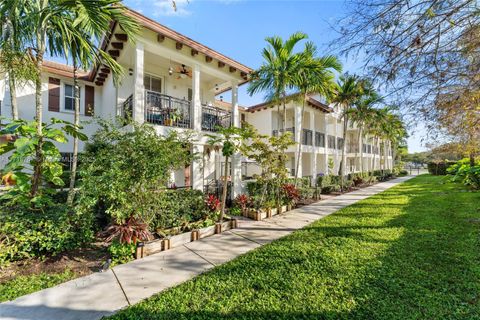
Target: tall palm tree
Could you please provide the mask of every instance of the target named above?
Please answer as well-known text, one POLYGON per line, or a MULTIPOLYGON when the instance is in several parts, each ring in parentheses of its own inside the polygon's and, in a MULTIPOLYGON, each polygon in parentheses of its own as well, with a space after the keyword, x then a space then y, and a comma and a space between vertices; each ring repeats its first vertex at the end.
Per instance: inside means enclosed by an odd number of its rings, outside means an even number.
POLYGON ((397 147, 398 148, 399 144, 403 142, 407 136, 407 131, 403 122, 400 117, 396 114, 389 112, 386 116, 386 120, 383 125, 384 137, 385 137, 384 148, 387 148, 386 142, 391 149, 392 153, 392 159, 393 165, 395 164, 396 152, 397 147))
POLYGON ((83 34, 90 34, 93 38, 97 35, 104 35, 109 29, 110 23, 114 20, 120 24, 127 34, 131 35, 135 25, 132 18, 124 14, 125 9, 120 0, 100 0, 96 1, 86 0, 67 1, 63 0, 40 0, 36 1, 20 0, 3 0, 0 4, 0 14, 10 11, 17 6, 22 7, 24 12, 19 18, 22 22, 21 38, 20 51, 31 47, 32 53, 32 59, 35 65, 35 118, 37 126, 36 131, 38 139, 35 149, 35 159, 33 163, 33 172, 30 195, 33 199, 37 195, 41 180, 42 166, 44 161, 43 156, 43 123, 42 119, 43 107, 41 96, 42 92, 42 86, 41 75, 45 53, 54 56, 64 56, 69 49, 72 39, 78 38, 83 34))
MULTIPOLYGON (((88 69, 101 62, 112 70, 114 81, 118 82, 119 77, 124 74, 120 65, 112 58, 102 50, 96 46, 96 40, 105 35, 108 31, 108 25, 96 25, 96 21, 92 21, 90 16, 83 13, 89 8, 82 8, 85 10, 76 10, 72 16, 72 24, 78 26, 78 32, 72 34, 66 54, 71 56, 73 67, 74 91, 74 124, 78 129, 80 125, 80 95, 78 79, 78 72, 79 68, 88 69), (83 30, 90 30, 89 34, 83 30)), ((69 190, 67 201, 68 204, 72 204, 75 196, 75 187, 78 159, 78 150, 79 138, 74 135, 73 146, 73 153, 71 167, 69 190)), ((138 30, 138 26, 134 21, 126 20, 121 26, 124 31, 128 31, 131 35, 130 40, 138 30)), ((103 5, 103 11, 108 11, 104 14, 108 16, 111 8, 111 6, 107 4, 111 1, 101 1, 96 4, 101 10, 103 5)))
POLYGON ((375 115, 374 105, 383 101, 383 99, 373 88, 367 89, 371 86, 367 82, 364 86, 367 90, 364 89, 363 95, 358 100, 350 111, 350 119, 356 124, 358 129, 357 144, 361 150, 356 150, 356 156, 358 151, 360 152, 359 165, 362 172, 364 170, 363 157, 363 143, 364 135, 367 130, 367 125, 371 123, 371 120, 375 115))
MULTIPOLYGON (((305 46, 305 50, 301 53, 301 57, 299 60, 300 67, 294 80, 295 86, 301 94, 302 100, 302 107, 300 123, 300 128, 295 128, 301 133, 303 130, 303 122, 305 110, 305 105, 309 94, 316 93, 329 99, 331 98, 336 91, 337 87, 335 81, 334 69, 340 73, 342 68, 341 64, 335 56, 316 57, 317 51, 315 45, 309 41, 305 46)), ((297 148, 297 154, 295 176, 295 186, 297 183, 302 151, 302 141, 298 141, 297 148)))
POLYGON ((277 36, 265 38, 268 46, 264 48, 262 54, 264 61, 260 68, 253 72, 251 78, 247 92, 251 95, 260 92, 266 92, 265 100, 277 103, 281 102, 283 106, 283 114, 280 128, 285 132, 286 118, 286 107, 288 91, 294 88, 295 82, 295 78, 297 74, 299 66, 298 60, 301 60, 301 55, 294 52, 295 46, 301 41, 307 38, 307 35, 301 32, 295 32, 284 42, 281 37, 277 36))
POLYGON ((340 164, 339 173, 341 177, 342 181, 342 188, 343 188, 345 176, 346 158, 346 137, 348 128, 349 120, 349 110, 358 100, 362 96, 363 92, 363 87, 361 82, 358 76, 354 75, 350 75, 346 74, 341 76, 338 82, 338 87, 336 95, 333 97, 332 102, 338 105, 342 109, 343 127, 343 137, 342 156, 340 164))
POLYGON ((18 81, 31 80, 34 76, 31 60, 26 53, 21 47, 22 39, 22 35, 21 30, 23 29, 21 17, 24 13, 23 7, 18 5, 13 5, 12 7, 4 8, 0 14, 0 66, 8 75, 9 94, 10 96, 11 113, 13 120, 18 120, 18 111, 16 89, 18 81))
MULTIPOLYGON (((379 109, 374 109, 373 117, 370 119, 370 123, 367 124, 368 134, 372 136, 373 140, 373 144, 374 148, 378 149, 379 153, 379 161, 381 161, 381 157, 380 146, 379 144, 381 140, 385 138, 386 132, 385 130, 388 124, 388 117, 389 109, 386 107, 379 109)), ((374 171, 376 167, 376 154, 374 151, 373 156, 372 171, 374 171)))

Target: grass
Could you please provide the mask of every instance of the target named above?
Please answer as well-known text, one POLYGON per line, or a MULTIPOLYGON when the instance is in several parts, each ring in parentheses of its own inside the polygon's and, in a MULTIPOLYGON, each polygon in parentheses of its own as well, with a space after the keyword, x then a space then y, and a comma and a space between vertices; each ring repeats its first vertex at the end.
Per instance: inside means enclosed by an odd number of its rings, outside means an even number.
POLYGON ((76 277, 76 273, 68 269, 61 273, 44 273, 18 276, 10 280, 0 284, 0 302, 12 300, 18 297, 60 284, 76 277))
POLYGON ((251 252, 181 285, 166 291, 114 315, 111 319, 367 319, 480 319, 480 193, 469 192, 459 185, 445 182, 445 178, 425 175, 408 181, 382 193, 357 203, 288 236, 251 252))

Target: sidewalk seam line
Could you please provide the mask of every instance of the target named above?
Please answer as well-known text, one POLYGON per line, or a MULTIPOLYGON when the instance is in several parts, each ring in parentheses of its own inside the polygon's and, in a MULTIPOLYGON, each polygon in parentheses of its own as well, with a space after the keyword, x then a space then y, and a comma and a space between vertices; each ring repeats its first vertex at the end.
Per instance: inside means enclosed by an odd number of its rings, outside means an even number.
POLYGON ((238 236, 247 240, 255 243, 261 246, 262 246, 262 244, 254 240, 248 238, 242 235, 237 233, 234 230, 236 229, 231 229, 230 232, 236 235, 237 236, 238 236))
POLYGON ((111 268, 111 270, 117 282, 121 289, 128 304, 128 306, 131 306, 131 304, 122 285, 117 276, 113 268, 111 268))
POLYGON ((188 247, 184 244, 183 246, 196 255, 207 262, 208 263, 215 267, 216 267, 216 265, 205 258, 193 250, 188 247))

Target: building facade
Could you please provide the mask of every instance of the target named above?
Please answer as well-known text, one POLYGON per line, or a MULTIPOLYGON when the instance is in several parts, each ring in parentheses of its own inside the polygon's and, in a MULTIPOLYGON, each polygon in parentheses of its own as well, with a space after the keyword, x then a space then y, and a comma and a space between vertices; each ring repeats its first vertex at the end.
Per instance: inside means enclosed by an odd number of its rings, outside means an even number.
MULTIPOLYGON (((108 66, 99 65, 87 72, 80 72, 80 91, 81 119, 86 134, 90 136, 98 129, 92 116, 113 120, 119 117, 130 117, 140 123, 151 123, 158 133, 164 135, 173 130, 192 134, 191 151, 202 156, 188 167, 172 173, 171 184, 180 187, 190 187, 202 190, 218 189, 220 180, 226 174, 231 178, 232 198, 243 191, 242 180, 250 175, 248 161, 237 154, 233 158, 231 172, 223 172, 223 156, 207 143, 209 134, 214 134, 218 126, 240 126, 242 121, 247 121, 264 134, 280 134, 279 112, 267 103, 247 108, 239 107, 238 87, 247 81, 250 68, 160 24, 130 9, 128 14, 135 18, 143 28, 134 42, 130 39, 113 23, 109 37, 103 39, 102 48, 112 56, 125 70, 125 76, 117 84, 108 66), (231 102, 217 101, 216 97, 224 91, 231 91, 231 102)), ((318 97, 309 97, 304 119, 300 127, 301 104, 293 101, 288 104, 286 129, 294 133, 295 141, 303 144, 298 168, 299 176, 315 176, 320 173, 337 173, 341 155, 342 133, 340 111, 321 103, 318 97)), ((56 118, 73 122, 73 71, 71 67, 60 63, 46 61, 42 75, 42 100, 44 107, 44 119, 56 118)), ((360 164, 364 170, 380 169, 379 146, 374 146, 366 140, 362 160, 359 160, 359 146, 355 137, 358 131, 355 127, 350 127, 347 137, 347 172, 361 171, 360 164)), ((19 117, 25 119, 33 119, 35 114, 34 87, 32 83, 23 83, 16 88, 19 117)), ((11 118, 11 111, 7 74, 0 74, 0 98, 1 116, 11 118)), ((289 152, 291 160, 288 166, 293 176, 296 169, 297 150, 293 146, 289 152)), ((72 152, 72 143, 58 145, 62 153, 72 152)), ((391 157, 385 156, 384 168, 391 168, 391 157)), ((80 151, 85 146, 81 142, 80 151)))

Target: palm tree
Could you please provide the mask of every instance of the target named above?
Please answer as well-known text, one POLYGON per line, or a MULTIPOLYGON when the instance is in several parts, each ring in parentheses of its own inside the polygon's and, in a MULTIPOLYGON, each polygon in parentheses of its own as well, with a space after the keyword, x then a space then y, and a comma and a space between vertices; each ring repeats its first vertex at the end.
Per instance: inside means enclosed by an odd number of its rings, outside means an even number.
POLYGON ((31 80, 34 76, 31 61, 25 51, 21 49, 22 26, 20 17, 24 14, 23 7, 16 5, 9 8, 4 8, 0 14, 0 65, 8 75, 9 92, 11 108, 11 113, 13 120, 18 120, 18 110, 16 92, 16 88, 19 80, 31 80))
MULTIPOLYGON (((370 119, 370 123, 367 124, 368 132, 373 138, 373 146, 378 149, 379 153, 379 161, 381 161, 381 155, 379 143, 383 138, 384 140, 386 134, 385 130, 387 125, 389 109, 387 107, 379 109, 372 109, 374 110, 372 118, 370 119)), ((376 166, 376 154, 374 151, 373 156, 372 171, 374 171, 376 166)))
MULTIPOLYGON (((304 52, 302 52, 301 57, 298 61, 300 65, 298 72, 294 80, 295 85, 301 94, 302 98, 302 107, 300 123, 300 128, 296 129, 301 133, 303 129, 303 122, 305 110, 305 105, 309 94, 316 93, 320 94, 328 99, 332 97, 336 90, 335 76, 333 70, 341 72, 342 66, 335 56, 316 57, 316 48, 311 42, 307 42, 304 52)), ((298 141, 297 150, 296 168, 295 173, 295 187, 297 184, 299 169, 299 165, 301 160, 302 146, 302 141, 298 141)))
MULTIPOLYGON (((108 25, 103 25, 97 26, 96 21, 92 21, 90 16, 84 14, 84 10, 79 11, 75 11, 72 17, 72 24, 77 24, 79 27, 77 33, 72 34, 72 38, 66 54, 70 54, 73 66, 74 92, 74 124, 78 129, 80 126, 80 94, 78 80, 78 68, 88 69, 97 63, 102 63, 111 69, 115 82, 118 82, 119 77, 124 74, 120 65, 112 58, 102 50, 96 47, 94 39, 98 39, 108 31, 108 25), (91 30, 88 34, 82 30, 91 30)), ((69 191, 67 199, 67 203, 71 205, 73 202, 75 194, 75 187, 78 159, 78 148, 79 140, 77 136, 74 136, 73 145, 73 151, 70 178, 69 191)), ((135 35, 138 29, 138 25, 133 21, 125 20, 122 25, 122 29, 130 34, 130 40, 135 35)), ((104 13, 108 17, 111 8, 107 1, 103 3, 97 3, 97 9, 102 9, 102 4, 104 13)))
MULTIPOLYGON (((3 0, 0 4, 0 14, 2 15, 6 12, 10 12, 17 7, 23 8, 23 13, 19 18, 23 27, 18 38, 21 42, 18 47, 21 52, 31 47, 32 53, 31 57, 35 66, 35 118, 37 127, 36 132, 38 139, 35 149, 35 158, 33 162, 33 173, 30 194, 32 198, 36 197, 41 181, 43 158, 43 124, 42 120, 43 106, 41 97, 42 91, 41 73, 45 54, 53 56, 64 56, 69 49, 73 39, 78 39, 85 34, 91 35, 92 39, 98 35, 105 35, 112 21, 116 20, 130 37, 136 25, 130 16, 125 15, 125 9, 120 0, 101 0, 97 1, 83 0, 72 1, 52 0, 29 1, 25 0, 3 0)), ((107 57, 103 54, 102 58, 107 57)))
MULTIPOLYGON (((367 130, 367 125, 371 123, 371 119, 373 118, 375 114, 374 105, 382 101, 383 99, 377 92, 370 87, 369 83, 365 83, 364 87, 368 89, 366 91, 364 88, 364 93, 360 99, 355 103, 354 107, 350 111, 350 120, 357 124, 358 130, 357 144, 360 149, 360 159, 359 165, 362 172, 364 167, 363 160, 363 144, 364 134, 367 130)), ((356 156, 358 151, 356 150, 356 156)))
MULTIPOLYGON (((396 114, 389 112, 386 116, 386 120, 383 125, 383 130, 385 139, 384 146, 387 141, 390 147, 391 147, 393 164, 394 165, 396 154, 396 150, 401 142, 402 143, 407 136, 407 131, 403 122, 400 117, 396 114)), ((386 148, 386 146, 383 147, 386 148)))
POLYGON ((247 90, 250 95, 260 92, 268 92, 264 99, 276 103, 281 102, 283 106, 283 115, 280 128, 285 132, 286 118, 286 114, 287 92, 294 88, 296 75, 298 71, 299 65, 298 61, 302 56, 298 53, 294 53, 294 49, 297 43, 307 38, 307 35, 301 32, 295 32, 284 42, 280 36, 268 37, 265 39, 269 46, 264 48, 262 54, 264 62, 260 68, 252 73, 252 79, 247 90))
POLYGON ((350 75, 346 74, 346 75, 341 76, 338 83, 338 87, 336 95, 333 97, 332 102, 335 103, 342 108, 343 128, 343 134, 342 157, 340 164, 339 173, 341 177, 342 181, 342 188, 343 188, 345 176, 346 159, 346 137, 348 128, 349 120, 349 110, 358 100, 362 96, 363 92, 363 87, 361 82, 358 76, 354 75, 350 75))

